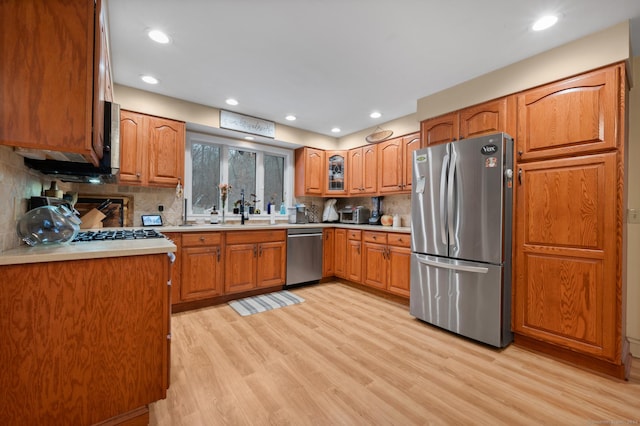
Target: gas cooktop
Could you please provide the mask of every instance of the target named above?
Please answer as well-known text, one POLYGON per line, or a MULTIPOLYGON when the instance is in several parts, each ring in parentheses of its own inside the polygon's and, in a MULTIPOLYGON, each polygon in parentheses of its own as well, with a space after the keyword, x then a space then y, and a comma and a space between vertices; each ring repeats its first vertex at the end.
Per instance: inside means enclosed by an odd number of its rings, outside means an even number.
POLYGON ((166 238, 163 234, 154 229, 130 229, 124 230, 120 229, 118 230, 109 230, 87 231, 83 231, 79 232, 73 242, 99 241, 118 240, 149 239, 150 238, 166 238))

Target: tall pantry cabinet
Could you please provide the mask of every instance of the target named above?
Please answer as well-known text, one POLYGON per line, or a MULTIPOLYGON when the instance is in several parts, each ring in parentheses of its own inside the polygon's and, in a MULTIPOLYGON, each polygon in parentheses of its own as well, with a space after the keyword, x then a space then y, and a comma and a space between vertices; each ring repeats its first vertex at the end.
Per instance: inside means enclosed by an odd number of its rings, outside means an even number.
POLYGON ((623 243, 625 208, 624 191, 626 108, 626 77, 624 64, 619 64, 516 94, 517 120, 515 183, 516 187, 514 307, 513 326, 516 344, 532 348, 598 371, 621 378, 628 377, 629 350, 624 331, 623 243))

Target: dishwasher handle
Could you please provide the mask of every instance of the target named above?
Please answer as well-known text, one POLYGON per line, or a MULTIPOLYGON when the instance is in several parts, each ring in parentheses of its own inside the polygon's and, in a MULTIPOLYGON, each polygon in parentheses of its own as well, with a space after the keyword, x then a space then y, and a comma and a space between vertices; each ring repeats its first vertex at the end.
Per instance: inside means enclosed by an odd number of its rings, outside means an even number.
POLYGON ((294 238, 311 237, 322 237, 323 234, 321 233, 314 233, 312 234, 292 234, 288 235, 288 238, 294 238))

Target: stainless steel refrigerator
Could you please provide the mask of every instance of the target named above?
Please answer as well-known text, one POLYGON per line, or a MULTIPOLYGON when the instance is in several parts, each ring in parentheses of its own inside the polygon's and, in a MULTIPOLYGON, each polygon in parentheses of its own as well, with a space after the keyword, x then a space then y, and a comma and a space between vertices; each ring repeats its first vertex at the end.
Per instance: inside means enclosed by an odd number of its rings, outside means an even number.
POLYGON ((500 133, 435 146, 415 151, 413 155, 413 190, 411 200, 412 251, 411 266, 410 313, 417 318, 437 326, 496 347, 504 347, 512 341, 511 324, 511 249, 513 166, 513 140, 508 134, 500 133))

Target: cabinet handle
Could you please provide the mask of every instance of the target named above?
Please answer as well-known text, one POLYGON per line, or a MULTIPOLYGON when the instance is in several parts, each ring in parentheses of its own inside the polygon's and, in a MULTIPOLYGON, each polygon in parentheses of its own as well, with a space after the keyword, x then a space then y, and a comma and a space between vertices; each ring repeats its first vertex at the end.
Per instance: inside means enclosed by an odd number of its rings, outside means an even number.
POLYGON ((373 238, 375 241, 377 238, 377 236, 374 235, 373 238))
POLYGON ((136 177, 140 178, 141 177, 141 173, 139 172, 137 172, 136 175, 136 177))
POLYGON ((257 247, 258 246, 254 245, 253 250, 254 254, 254 258, 257 257, 257 247))
POLYGON ((259 249, 259 254, 258 254, 260 258, 262 256, 263 248, 261 245, 259 249))
POLYGON ((200 239, 200 241, 204 242, 205 241, 205 237, 202 236, 198 239, 200 239))
POLYGON ((217 251, 217 262, 220 263, 220 249, 218 246, 217 251))
POLYGON ((519 185, 522 185, 522 170, 523 169, 519 168, 518 173, 518 179, 519 185))
POLYGON ((518 150, 518 155, 521 156, 523 155, 523 151, 522 150, 518 150))
POLYGON ((360 255, 361 254, 360 247, 358 244, 357 249, 357 253, 360 255))

